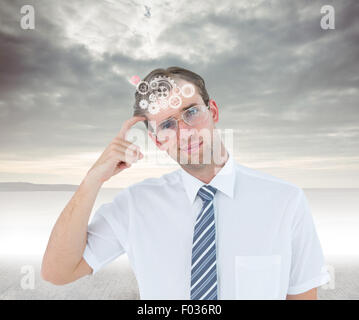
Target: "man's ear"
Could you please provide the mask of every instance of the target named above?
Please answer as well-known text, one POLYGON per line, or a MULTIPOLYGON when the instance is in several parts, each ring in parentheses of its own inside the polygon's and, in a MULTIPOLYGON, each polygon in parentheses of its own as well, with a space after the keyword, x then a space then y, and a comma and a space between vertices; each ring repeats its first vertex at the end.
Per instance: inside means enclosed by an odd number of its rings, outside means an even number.
POLYGON ((209 110, 211 113, 212 118, 215 124, 216 123, 217 123, 219 119, 219 112, 218 107, 216 103, 213 99, 210 99, 209 102, 210 109, 209 110))

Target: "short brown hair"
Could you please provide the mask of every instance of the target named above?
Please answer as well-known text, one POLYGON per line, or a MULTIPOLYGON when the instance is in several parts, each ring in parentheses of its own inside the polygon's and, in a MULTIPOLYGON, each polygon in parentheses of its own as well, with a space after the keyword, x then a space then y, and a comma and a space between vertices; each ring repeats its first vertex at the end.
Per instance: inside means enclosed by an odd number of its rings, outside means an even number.
MULTIPOLYGON (((179 79, 185 80, 191 83, 196 86, 205 104, 208 105, 209 101, 209 96, 206 88, 204 79, 199 75, 189 70, 179 67, 173 66, 166 69, 158 68, 150 72, 142 81, 149 83, 156 77, 161 76, 169 77, 174 80, 179 79)), ((146 113, 146 109, 142 109, 138 104, 143 97, 136 89, 135 96, 134 112, 133 115, 136 116, 144 116, 146 113)), ((148 120, 144 120, 146 127, 148 127, 148 120)))

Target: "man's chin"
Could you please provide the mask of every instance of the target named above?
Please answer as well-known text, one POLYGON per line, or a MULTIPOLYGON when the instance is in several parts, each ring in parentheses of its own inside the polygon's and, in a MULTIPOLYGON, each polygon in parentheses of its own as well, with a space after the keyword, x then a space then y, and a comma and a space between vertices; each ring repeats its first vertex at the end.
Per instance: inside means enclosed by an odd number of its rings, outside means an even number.
POLYGON ((210 159, 203 159, 203 154, 202 150, 199 150, 199 152, 188 153, 188 152, 180 150, 178 150, 178 154, 177 161, 181 166, 191 167, 196 168, 194 167, 202 168, 202 167, 211 163, 210 159))
POLYGON ((182 168, 193 171, 200 170, 201 170, 207 166, 208 166, 208 164, 200 163, 196 164, 188 163, 183 164, 179 163, 182 168))

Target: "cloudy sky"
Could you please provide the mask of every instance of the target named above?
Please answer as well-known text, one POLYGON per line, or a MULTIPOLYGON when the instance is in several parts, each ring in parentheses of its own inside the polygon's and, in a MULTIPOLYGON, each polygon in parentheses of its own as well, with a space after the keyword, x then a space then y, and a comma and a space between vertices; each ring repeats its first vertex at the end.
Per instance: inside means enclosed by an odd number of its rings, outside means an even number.
MULTIPOLYGON (((355 0, 245 1, 232 0, 176 1, 172 0, 146 1, 137 0, 77 1, 24 1, 4 0, 0 6, 0 182, 23 181, 38 183, 80 183, 85 174, 120 129, 123 121, 131 116, 134 99, 134 88, 127 80, 134 75, 142 77, 157 67, 181 66, 193 70, 204 78, 211 98, 215 100, 220 110, 219 128, 234 130, 233 151, 238 162, 295 183, 302 187, 359 187, 359 2, 355 0), (22 5, 31 4, 35 10, 35 30, 22 30, 20 23, 22 5), (335 10, 335 30, 323 30, 320 25, 323 5, 332 5, 335 10), (145 4, 150 8, 151 17, 146 17, 145 4)), ((148 176, 158 176, 175 168, 172 164, 156 166, 148 155, 143 163, 139 163, 105 183, 104 187, 121 187, 139 181, 148 176)))

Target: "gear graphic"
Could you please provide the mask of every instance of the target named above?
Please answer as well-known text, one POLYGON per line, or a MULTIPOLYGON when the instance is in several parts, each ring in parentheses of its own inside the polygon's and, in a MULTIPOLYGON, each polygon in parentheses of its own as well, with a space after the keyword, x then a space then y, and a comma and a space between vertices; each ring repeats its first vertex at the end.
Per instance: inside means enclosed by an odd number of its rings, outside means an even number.
POLYGON ((183 93, 181 93, 181 88, 177 86, 173 88, 173 92, 175 95, 179 95, 183 93))
POLYGON ((189 97, 193 95, 194 91, 194 87, 190 85, 186 85, 181 88, 176 84, 174 80, 169 77, 165 76, 156 76, 150 82, 142 80, 137 83, 136 89, 139 94, 143 96, 143 99, 140 99, 139 104, 140 108, 145 109, 147 108, 149 113, 154 114, 158 113, 161 109, 165 109, 169 106, 172 108, 178 108, 182 103, 181 95, 184 97, 189 97), (187 90, 183 95, 183 89, 187 90))
POLYGON ((137 85, 136 89, 138 93, 142 94, 140 95, 145 95, 149 90, 149 85, 147 81, 140 81, 137 85))
POLYGON ((168 103, 171 108, 178 108, 182 103, 182 98, 181 100, 180 96, 176 95, 172 95, 168 100, 168 103))
POLYGON ((195 89, 193 85, 188 83, 184 85, 183 85, 181 89, 182 96, 186 98, 192 97, 194 95, 195 91, 195 89))
POLYGON ((153 102, 151 103, 150 103, 148 107, 148 111, 152 114, 155 114, 159 112, 160 111, 160 107, 157 103, 153 102))
POLYGON ((163 109, 167 108, 169 104, 168 103, 168 99, 160 99, 159 101, 159 105, 161 109, 163 109))
POLYGON ((158 83, 155 79, 150 82, 150 87, 152 90, 156 90, 158 87, 158 83))
POLYGON ((175 88, 177 87, 177 86, 174 80, 169 77, 163 76, 157 76, 159 77, 155 77, 151 82, 151 85, 153 81, 154 82, 157 84, 157 87, 155 91, 157 97, 158 96, 159 98, 163 97, 163 94, 167 95, 165 94, 167 93, 162 93, 168 91, 167 97, 168 96, 170 91, 175 88), (160 93, 156 92, 159 91, 160 91, 160 93))
POLYGON ((153 81, 155 81, 159 84, 164 83, 162 82, 166 82, 170 84, 172 86, 170 87, 175 87, 176 85, 174 80, 169 77, 163 76, 158 76, 153 79, 153 81))
POLYGON ((139 105, 142 109, 146 109, 148 106, 148 101, 146 99, 142 99, 141 101, 140 99, 139 105))
POLYGON ((169 91, 168 87, 164 85, 160 85, 157 90, 156 93, 157 98, 161 99, 166 98, 169 96, 169 91))
POLYGON ((152 102, 155 102, 156 100, 156 95, 153 93, 152 92, 149 96, 149 100, 152 102))

